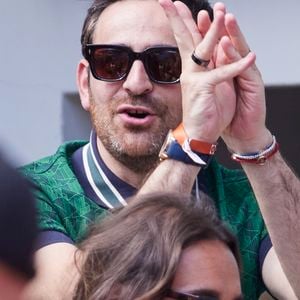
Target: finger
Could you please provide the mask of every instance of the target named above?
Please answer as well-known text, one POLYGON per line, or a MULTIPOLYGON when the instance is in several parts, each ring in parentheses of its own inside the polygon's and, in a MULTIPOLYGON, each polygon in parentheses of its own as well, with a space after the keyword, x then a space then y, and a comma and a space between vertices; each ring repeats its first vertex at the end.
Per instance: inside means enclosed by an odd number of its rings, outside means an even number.
POLYGON ((177 9, 177 11, 179 15, 183 21, 185 25, 189 31, 192 37, 194 46, 195 45, 197 45, 201 42, 202 38, 201 34, 193 18, 192 14, 190 10, 183 2, 179 1, 175 1, 174 4, 177 9))
POLYGON ((219 62, 219 65, 223 65, 226 64, 231 63, 240 59, 241 59, 241 55, 238 53, 234 47, 232 42, 228 36, 223 36, 225 37, 222 37, 219 43, 220 47, 219 46, 220 51, 222 48, 223 55, 221 55, 221 58, 219 62))
POLYGON ((218 67, 225 65, 226 65, 233 62, 233 61, 229 59, 227 55, 225 49, 224 51, 224 47, 221 46, 221 41, 222 43, 223 38, 222 38, 217 46, 215 50, 214 56, 215 66, 218 67))
POLYGON ((228 34, 234 46, 242 57, 243 57, 248 54, 250 48, 249 47, 245 38, 240 29, 236 19, 233 14, 226 14, 225 19, 225 26, 228 34))
POLYGON ((210 78, 209 77, 210 81, 213 85, 216 85, 224 81, 230 80, 231 79, 246 71, 246 70, 254 64, 255 60, 256 57, 254 53, 250 52, 249 54, 237 61, 227 65, 225 65, 216 69, 214 69, 208 72, 206 72, 210 78))
POLYGON ((224 12, 225 15, 226 13, 226 8, 224 4, 225 3, 220 2, 216 2, 218 3, 215 3, 214 8, 214 10, 219 10, 224 12))
MULTIPOLYGON (((215 16, 218 11, 219 11, 223 13, 225 16, 226 14, 226 9, 225 5, 221 2, 217 2, 217 4, 216 2, 213 8, 214 14, 215 16)), ((223 27, 221 31, 220 36, 228 35, 227 34, 227 33, 225 25, 225 20, 223 26, 223 27)))
MULTIPOLYGON (((242 58, 240 54, 235 48, 233 45, 232 41, 226 36, 227 37, 223 37, 220 41, 220 48, 222 48, 224 55, 224 56, 221 62, 219 62, 219 65, 222 65, 230 63, 236 61, 240 60, 242 58)), ((241 74, 240 75, 246 78, 251 79, 255 78, 257 72, 259 72, 255 64, 254 64, 249 68, 247 69, 241 74)))
POLYGON ((175 5, 174 4, 171 0, 159 0, 160 5, 161 5, 165 12, 170 22, 181 56, 182 62, 184 65, 187 58, 187 53, 191 53, 193 51, 194 47, 193 40, 191 35, 188 29, 178 13, 178 12, 175 5))
MULTIPOLYGON (((203 60, 209 60, 213 57, 214 50, 219 39, 221 30, 222 30, 224 22, 224 13, 220 11, 217 11, 215 15, 214 20, 201 43, 199 44, 195 50, 195 55, 203 60)), ((196 63, 194 67, 195 69, 196 67, 196 63)))
POLYGON ((211 21, 208 12, 204 10, 200 10, 197 17, 197 25, 199 32, 200 32, 202 37, 205 36, 211 25, 211 21))
MULTIPOLYGON (((205 10, 200 10, 198 14, 197 20, 198 28, 202 36, 203 37, 207 32, 210 26, 212 21, 207 11, 205 10)), ((214 16, 216 13, 216 11, 220 11, 226 14, 226 9, 224 4, 220 2, 218 2, 213 6, 214 16)), ((225 35, 226 33, 225 27, 224 26, 224 30, 221 35, 225 35)))

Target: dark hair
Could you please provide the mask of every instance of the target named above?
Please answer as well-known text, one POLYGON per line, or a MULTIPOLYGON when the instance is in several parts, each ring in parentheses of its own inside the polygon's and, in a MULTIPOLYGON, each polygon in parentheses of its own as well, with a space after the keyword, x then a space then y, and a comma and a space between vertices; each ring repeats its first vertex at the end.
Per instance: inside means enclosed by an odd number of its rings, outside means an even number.
MULTIPOLYGON (((96 24, 102 12, 109 6, 114 3, 123 0, 94 0, 93 4, 89 8, 83 25, 81 37, 81 43, 82 53, 84 57, 86 57, 85 50, 85 45, 93 42, 93 36, 96 24)), ((188 6, 192 13, 194 19, 196 22, 198 13, 201 10, 207 10, 211 20, 213 19, 213 11, 208 1, 206 0, 180 0, 188 6)), ((171 0, 174 1, 176 0, 171 0)))
POLYGON ((88 239, 78 247, 84 254, 84 262, 80 270, 81 276, 74 299, 88 299, 92 300, 109 299, 161 299, 171 284, 176 272, 182 250, 196 242, 206 240, 218 240, 228 247, 233 254, 239 266, 239 256, 236 241, 234 237, 217 218, 210 200, 201 199, 199 202, 188 195, 164 193, 144 195, 134 199, 129 205, 118 212, 109 216, 93 228, 88 239))
POLYGON ((26 179, 0 156, 0 262, 21 275, 27 279, 31 279, 35 274, 33 258, 34 254, 34 248, 38 232, 36 220, 36 213, 34 197, 30 191, 33 187, 26 179))

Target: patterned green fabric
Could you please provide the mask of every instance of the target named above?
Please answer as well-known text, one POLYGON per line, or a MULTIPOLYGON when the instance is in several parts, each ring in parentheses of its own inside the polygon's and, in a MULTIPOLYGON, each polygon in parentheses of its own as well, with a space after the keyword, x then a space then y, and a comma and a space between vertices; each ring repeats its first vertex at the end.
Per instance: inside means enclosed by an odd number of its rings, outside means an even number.
MULTIPOLYGON (((72 170, 71 163, 71 155, 87 142, 76 141, 66 143, 60 147, 55 155, 47 157, 26 166, 21 169, 37 186, 36 190, 37 204, 39 213, 38 218, 40 230, 52 230, 61 232, 68 236, 76 243, 85 236, 89 223, 106 215, 106 211, 98 206, 95 202, 86 197, 72 170)), ((220 217, 232 230, 238 238, 241 252, 243 268, 242 273, 242 285, 245 298, 251 300, 258 299, 259 295, 264 288, 259 274, 258 259, 258 251, 260 243, 267 233, 254 196, 248 181, 243 171, 225 169, 213 160, 210 166, 205 171, 204 179, 209 193, 214 200, 220 217)))

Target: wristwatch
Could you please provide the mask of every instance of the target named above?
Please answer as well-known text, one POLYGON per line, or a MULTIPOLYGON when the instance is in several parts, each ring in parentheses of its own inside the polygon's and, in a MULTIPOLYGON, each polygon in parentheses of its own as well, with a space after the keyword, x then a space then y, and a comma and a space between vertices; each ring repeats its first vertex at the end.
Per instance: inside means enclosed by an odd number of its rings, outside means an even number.
POLYGON ((199 166, 203 168, 207 167, 213 155, 205 154, 193 151, 192 152, 193 155, 189 155, 177 141, 173 135, 172 131, 170 130, 160 151, 159 156, 159 157, 161 161, 167 159, 172 159, 183 162, 183 163, 188 164, 199 166))
POLYGON ((178 127, 173 131, 173 135, 174 137, 182 147, 187 146, 188 143, 188 148, 189 148, 194 152, 199 152, 199 153, 212 155, 216 152, 217 144, 214 144, 198 140, 188 138, 188 137, 183 126, 183 123, 180 123, 178 127))

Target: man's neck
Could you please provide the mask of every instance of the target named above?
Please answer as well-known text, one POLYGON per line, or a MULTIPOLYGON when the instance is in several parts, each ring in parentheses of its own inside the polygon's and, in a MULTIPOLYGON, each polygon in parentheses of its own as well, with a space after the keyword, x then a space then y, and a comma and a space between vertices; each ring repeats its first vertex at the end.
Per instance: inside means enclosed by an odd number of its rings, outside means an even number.
POLYGON ((97 148, 99 152, 102 159, 110 170, 118 177, 132 186, 138 189, 141 187, 146 178, 149 173, 150 172, 143 172, 145 173, 137 172, 136 172, 129 168, 119 161, 112 156, 103 145, 101 141, 97 137, 97 148))

